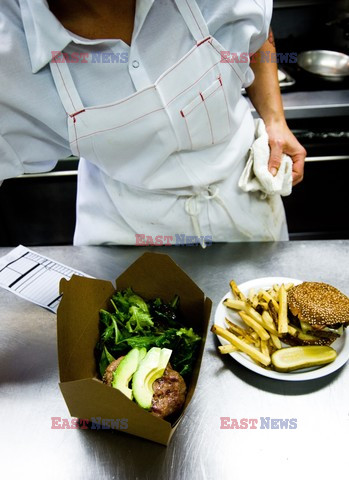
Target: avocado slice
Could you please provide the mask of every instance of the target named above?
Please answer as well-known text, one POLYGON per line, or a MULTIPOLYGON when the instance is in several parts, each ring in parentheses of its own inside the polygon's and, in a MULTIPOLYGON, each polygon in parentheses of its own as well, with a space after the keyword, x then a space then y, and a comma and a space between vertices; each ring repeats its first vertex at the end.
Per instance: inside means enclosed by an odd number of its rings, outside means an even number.
POLYGON ((119 390, 130 399, 132 400, 133 396, 132 389, 129 388, 129 383, 134 373, 137 369, 140 363, 146 355, 146 348, 137 349, 139 348, 133 348, 121 361, 113 376, 112 387, 119 390))
POLYGON ((164 348, 153 347, 148 352, 141 362, 133 376, 132 385, 132 389, 134 397, 139 406, 145 409, 150 409, 152 405, 153 390, 152 386, 155 380, 162 376, 169 361, 172 351, 172 350, 164 348))

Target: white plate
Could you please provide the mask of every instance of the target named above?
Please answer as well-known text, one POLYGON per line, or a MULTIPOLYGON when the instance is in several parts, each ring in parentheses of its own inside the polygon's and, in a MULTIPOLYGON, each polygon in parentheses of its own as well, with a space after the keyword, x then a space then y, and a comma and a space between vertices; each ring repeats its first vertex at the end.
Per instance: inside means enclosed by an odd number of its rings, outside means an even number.
MULTIPOLYGON (((319 378, 327 375, 335 371, 345 364, 349 357, 349 334, 345 331, 343 335, 339 338, 331 345, 337 351, 337 356, 335 361, 324 366, 311 368, 285 373, 275 371, 266 369, 258 365, 247 355, 241 352, 234 352, 230 354, 235 360, 247 368, 261 375, 275 379, 291 381, 301 381, 319 378)), ((301 280, 283 277, 266 277, 249 281, 239 285, 240 290, 246 295, 252 287, 256 292, 261 289, 269 289, 273 284, 291 283, 298 284, 303 282, 301 280)), ((215 324, 226 327, 224 320, 225 317, 242 326, 244 325, 238 314, 223 305, 223 301, 227 298, 234 298, 230 290, 220 301, 215 313, 215 324)), ((218 336, 219 340, 222 345, 229 343, 224 339, 218 336)))

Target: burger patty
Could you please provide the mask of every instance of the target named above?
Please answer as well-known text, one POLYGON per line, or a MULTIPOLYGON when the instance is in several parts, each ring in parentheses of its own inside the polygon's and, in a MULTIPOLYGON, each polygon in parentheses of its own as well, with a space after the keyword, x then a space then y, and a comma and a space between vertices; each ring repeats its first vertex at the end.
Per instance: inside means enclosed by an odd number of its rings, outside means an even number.
POLYGON ((171 368, 170 364, 168 364, 162 377, 156 380, 153 384, 153 389, 154 393, 152 401, 152 414, 159 417, 164 418, 176 412, 181 409, 184 403, 186 394, 186 385, 181 375, 176 371, 171 368))
MULTIPOLYGON (((302 340, 296 337, 289 334, 287 334, 282 337, 282 341, 287 344, 291 346, 314 345, 318 345, 327 346, 332 344, 338 337, 338 335, 334 334, 330 336, 326 337, 322 337, 318 336, 315 340, 302 340)), ((315 337, 315 333, 314 335, 311 331, 311 335, 315 337)))
MULTIPOLYGON (((163 376, 155 381, 152 386, 154 392, 152 400, 152 404, 151 413, 157 417, 164 418, 180 410, 184 404, 186 393, 186 385, 184 380, 180 374, 177 371, 173 370, 170 364, 168 364, 164 372, 163 376)), ((103 376, 103 382, 109 386, 112 386, 113 375, 124 356, 121 356, 108 365, 103 376)))
POLYGON ((109 386, 111 386, 113 378, 113 374, 123 358, 124 358, 124 356, 120 356, 119 358, 110 363, 106 369, 104 374, 103 377, 103 382, 107 384, 109 386))

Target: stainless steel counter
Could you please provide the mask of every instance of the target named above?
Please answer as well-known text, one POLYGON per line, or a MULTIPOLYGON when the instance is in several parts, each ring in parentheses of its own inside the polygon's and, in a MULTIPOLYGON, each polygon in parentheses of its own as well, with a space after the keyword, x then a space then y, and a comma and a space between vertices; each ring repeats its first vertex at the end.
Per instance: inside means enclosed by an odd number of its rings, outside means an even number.
MULTIPOLYGON (((249 479, 340 478, 348 464, 347 441, 349 429, 349 364, 325 378, 305 382, 280 382, 256 375, 233 361, 231 357, 222 358, 217 352, 217 339, 209 332, 198 385, 194 397, 168 448, 115 431, 51 429, 51 417, 70 418, 59 388, 56 352, 56 322, 55 315, 0 289, 0 323, 1 361, 0 374, 1 450, 1 477, 5 479, 31 478, 42 479, 181 479, 249 479), (220 417, 256 419, 267 417, 278 419, 296 419, 296 429, 266 429, 222 430, 220 417)), ((263 276, 284 276, 332 283, 349 295, 349 241, 310 241, 269 244, 225 244, 212 246, 204 250, 194 247, 172 247, 155 249, 169 254, 197 283, 214 302, 214 309, 220 299, 229 289, 228 281, 233 278, 240 282, 263 276)), ((40 247, 35 250, 96 277, 113 280, 146 249, 133 247, 40 247)), ((0 257, 10 249, 0 248, 0 257)))
MULTIPOLYGON (((341 90, 330 90, 308 91, 299 91, 283 92, 282 97, 286 119, 289 120, 308 118, 340 117, 349 115, 349 90, 345 89, 341 90)), ((257 116, 255 109, 251 106, 254 116, 257 116)))

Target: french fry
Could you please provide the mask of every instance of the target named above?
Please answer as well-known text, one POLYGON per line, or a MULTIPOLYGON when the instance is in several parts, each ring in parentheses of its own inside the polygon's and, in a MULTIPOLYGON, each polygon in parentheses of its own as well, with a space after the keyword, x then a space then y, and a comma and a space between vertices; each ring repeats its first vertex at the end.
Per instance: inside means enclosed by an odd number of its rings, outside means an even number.
MULTIPOLYGON (((263 316, 264 312, 263 311, 262 318, 261 316, 262 320, 263 321, 259 324, 270 334, 279 335, 277 329, 276 329, 274 324, 267 321, 264 321, 263 316)), ((257 323, 259 323, 258 321, 257 323)))
POLYGON ((251 306, 254 308, 256 308, 258 304, 259 300, 257 295, 256 294, 253 298, 252 303, 251 301, 251 306))
POLYGON ((268 303, 265 301, 261 300, 260 299, 259 304, 263 309, 263 310, 267 310, 268 308, 268 303))
POLYGON ((285 290, 287 291, 291 289, 294 285, 293 283, 289 283, 285 285, 285 290))
POLYGON ((238 349, 238 348, 231 344, 226 344, 228 345, 219 346, 218 348, 221 354, 226 354, 231 353, 239 350, 238 349))
POLYGON ((243 321, 249 326, 258 334, 261 339, 262 340, 266 340, 270 338, 270 336, 268 333, 261 324, 255 321, 254 319, 244 312, 239 312, 239 314, 243 321))
POLYGON ((240 315, 241 311, 245 313, 266 330, 273 334, 277 335, 278 333, 276 329, 265 324, 263 320, 261 315, 250 305, 240 300, 233 300, 228 298, 224 300, 223 304, 229 308, 235 310, 237 310, 240 315))
POLYGON ((297 332, 296 328, 289 324, 288 327, 288 333, 293 336, 297 336, 297 332))
POLYGON ((280 341, 279 337, 273 334, 269 335, 271 336, 271 340, 273 345, 274 345, 276 349, 281 349, 282 347, 281 341, 280 341))
POLYGON ((279 302, 278 323, 278 331, 280 334, 287 333, 288 331, 287 305, 287 293, 285 289, 285 286, 282 284, 279 290, 279 302))
POLYGON ((266 289, 267 293, 271 296, 270 297, 277 301, 278 296, 278 292, 277 292, 272 288, 267 290, 266 289))
POLYGON ((253 288, 251 288, 248 293, 248 299, 249 299, 252 304, 254 299, 255 293, 255 289, 253 288))
POLYGON ((278 332, 275 327, 275 325, 272 318, 269 313, 269 312, 265 311, 262 315, 263 321, 265 322, 266 326, 265 328, 269 331, 272 343, 275 348, 278 349, 282 348, 281 342, 280 341, 278 337, 278 332))
POLYGON ((272 302, 269 302, 268 307, 269 305, 269 311, 271 316, 277 327, 278 327, 278 313, 275 308, 272 302))
POLYGON ((247 314, 257 322, 263 326, 263 321, 261 315, 250 305, 243 301, 237 300, 232 300, 228 298, 224 300, 223 304, 229 308, 231 309, 245 312, 247 314))
POLYGON ((262 319, 265 324, 276 330, 275 324, 273 320, 273 319, 268 311, 264 311, 262 315, 262 319))
POLYGON ((253 340, 253 342, 258 349, 260 346, 260 338, 258 334, 254 331, 251 328, 252 332, 251 331, 250 335, 253 340))
POLYGON ((246 300, 247 300, 245 296, 239 289, 235 281, 232 280, 230 283, 231 291, 232 289, 233 294, 237 300, 240 300, 246 302, 246 300))
POLYGON ((256 294, 254 289, 253 288, 249 290, 246 302, 248 304, 254 308, 258 305, 258 295, 256 294))
MULTIPOLYGON (((270 338, 268 343, 269 351, 270 355, 271 353, 271 352, 276 350, 276 348, 273 342, 272 338, 270 338)), ((277 336, 276 338, 278 338, 277 336)))
POLYGON ((271 361, 270 357, 264 354, 252 346, 240 339, 235 335, 231 333, 225 329, 217 325, 213 325, 210 330, 217 335, 218 335, 230 342, 233 345, 243 352, 247 354, 254 360, 260 363, 265 366, 270 365, 271 361))
POLYGON ((255 344, 255 340, 249 337, 241 336, 237 337, 249 344, 255 344))
POLYGON ((224 305, 233 310, 244 310, 245 306, 246 308, 246 303, 244 302, 245 301, 233 299, 227 298, 223 301, 223 305, 224 305))
POLYGON ((268 340, 261 340, 261 344, 260 347, 261 353, 262 353, 267 356, 270 356, 270 354, 268 346, 268 340))
POLYGON ((314 341, 317 342, 318 341, 318 337, 313 336, 309 334, 304 333, 302 330, 289 324, 288 327, 288 333, 292 336, 298 338, 303 341, 314 342, 314 341))
POLYGON ((228 326, 228 330, 232 333, 236 334, 237 336, 241 336, 245 338, 250 342, 248 343, 253 343, 254 341, 254 339, 250 336, 249 332, 238 325, 237 325, 232 322, 227 318, 225 318, 226 325, 228 326))
POLYGON ((262 296, 267 302, 269 305, 269 302, 272 302, 274 307, 277 313, 279 310, 279 306, 277 302, 267 291, 263 290, 262 291, 262 296))

